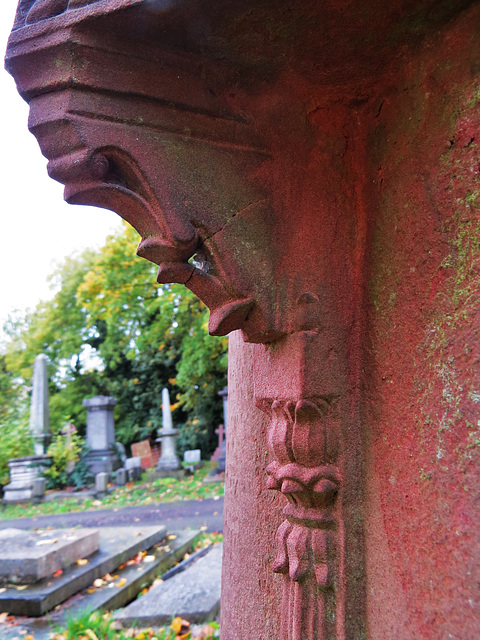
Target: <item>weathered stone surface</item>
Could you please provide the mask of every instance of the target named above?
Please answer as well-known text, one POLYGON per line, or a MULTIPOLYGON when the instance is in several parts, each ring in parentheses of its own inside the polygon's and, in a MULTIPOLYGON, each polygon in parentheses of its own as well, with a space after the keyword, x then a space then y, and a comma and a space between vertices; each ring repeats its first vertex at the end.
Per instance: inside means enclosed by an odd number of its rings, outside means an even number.
POLYGON ((49 530, 44 532, 28 532, 17 529, 5 529, 0 531, 0 583, 31 584, 51 576, 58 570, 62 570, 71 565, 81 558, 86 558, 98 550, 99 546, 99 530, 90 529, 49 530))
POLYGON ((191 565, 187 569, 154 588, 126 607, 114 617, 124 628, 134 624, 140 626, 162 625, 170 622, 174 616, 179 616, 191 622, 202 622, 214 619, 219 610, 220 604, 222 551, 223 544, 214 546, 211 551, 191 565))
POLYGON ((49 161, 49 174, 64 183, 68 202, 106 206, 120 212, 142 235, 138 253, 159 265, 158 281, 184 283, 210 307, 209 332, 220 336, 239 328, 253 348, 232 340, 245 380, 230 372, 231 403, 228 454, 225 592, 222 640, 239 640, 259 629, 258 614, 269 623, 264 637, 295 640, 354 638, 414 640, 480 637, 479 552, 478 344, 479 280, 478 170, 480 35, 480 3, 475 0, 316 1, 151 3, 140 0, 108 0, 77 6, 30 0, 20 6, 6 61, 30 107, 30 125, 49 161))

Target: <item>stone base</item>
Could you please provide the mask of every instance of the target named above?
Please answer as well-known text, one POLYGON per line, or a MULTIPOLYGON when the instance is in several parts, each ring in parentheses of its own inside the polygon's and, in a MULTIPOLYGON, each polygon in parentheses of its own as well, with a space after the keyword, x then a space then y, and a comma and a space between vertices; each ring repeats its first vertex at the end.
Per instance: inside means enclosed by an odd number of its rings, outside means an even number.
POLYGON ((170 478, 181 479, 185 477, 186 473, 185 469, 157 469, 151 475, 151 477, 155 478, 170 478))
POLYGON ((99 473, 111 473, 122 466, 116 452, 112 449, 103 449, 99 450, 91 450, 85 457, 85 461, 90 470, 93 475, 97 475, 99 473))
POLYGON ((50 465, 51 458, 45 455, 36 455, 19 458, 9 460, 8 463, 10 475, 10 483, 4 487, 3 501, 8 502, 17 502, 33 500, 34 495, 34 481, 42 475, 43 470, 50 465))
MULTIPOLYGON (((221 472, 213 473, 215 472, 211 472, 204 478, 203 483, 217 483, 224 482, 225 480, 225 472, 221 472)), ((212 470, 215 471, 217 470, 212 470)))

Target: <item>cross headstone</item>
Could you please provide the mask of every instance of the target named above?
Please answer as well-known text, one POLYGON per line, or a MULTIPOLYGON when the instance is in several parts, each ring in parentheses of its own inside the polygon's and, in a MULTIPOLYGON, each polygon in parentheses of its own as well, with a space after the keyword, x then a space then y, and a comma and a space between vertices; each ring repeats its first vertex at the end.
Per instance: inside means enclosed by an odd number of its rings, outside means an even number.
POLYGON ((221 454, 218 459, 218 472, 221 473, 225 471, 226 455, 226 443, 228 422, 227 418, 228 410, 228 387, 225 387, 218 395, 222 398, 223 402, 224 424, 225 425, 224 438, 222 441, 222 447, 221 454))
POLYGON ((222 450, 224 438, 224 432, 225 434, 224 425, 220 424, 218 428, 214 432, 218 434, 218 445, 211 457, 212 462, 213 461, 218 461, 218 460, 222 453, 222 450))

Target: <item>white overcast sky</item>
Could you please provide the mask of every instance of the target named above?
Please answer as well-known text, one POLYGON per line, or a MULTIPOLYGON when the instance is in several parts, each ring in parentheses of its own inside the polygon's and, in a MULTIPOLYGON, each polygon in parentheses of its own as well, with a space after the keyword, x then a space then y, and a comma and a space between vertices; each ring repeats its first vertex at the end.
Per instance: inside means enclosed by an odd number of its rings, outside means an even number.
MULTIPOLYGON (((8 314, 16 309, 34 308, 38 301, 51 295, 47 280, 56 262, 87 247, 100 247, 108 234, 113 232, 119 225, 119 217, 110 211, 88 207, 67 205, 63 200, 63 186, 49 178, 46 171, 46 159, 41 155, 37 142, 27 129, 28 107, 18 94, 13 80, 3 69, 2 63, 0 75, 0 138, 1 142, 0 165, 1 197, 0 202, 0 330, 8 314)), ((8 37, 13 22, 17 0, 0 0, 0 52, 3 59, 8 37)))

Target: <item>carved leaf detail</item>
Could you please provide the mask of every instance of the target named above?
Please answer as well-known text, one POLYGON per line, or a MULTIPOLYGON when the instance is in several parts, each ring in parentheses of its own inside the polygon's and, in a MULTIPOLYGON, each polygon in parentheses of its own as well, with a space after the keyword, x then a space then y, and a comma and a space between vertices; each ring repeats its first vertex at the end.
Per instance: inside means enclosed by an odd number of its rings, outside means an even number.
POLYGON ((272 404, 273 419, 269 431, 268 439, 271 450, 278 461, 283 464, 286 464, 293 461, 293 455, 291 446, 293 425, 290 414, 288 412, 288 402, 286 407, 280 401, 274 401, 272 404))
POLYGON ((297 404, 295 410, 295 423, 293 428, 292 443, 293 453, 298 464, 308 467, 312 467, 324 463, 325 459, 326 430, 325 426, 326 416, 326 408, 305 400, 300 400, 297 404))
POLYGON ((293 527, 288 521, 284 521, 278 529, 276 534, 277 552, 277 556, 274 562, 273 571, 277 573, 287 574, 289 570, 289 564, 287 548, 287 539, 293 527))
POLYGON ((328 563, 328 532, 317 529, 312 531, 311 539, 313 554, 313 558, 315 573, 318 585, 324 587, 328 587, 330 582, 328 563))
POLYGON ((310 530, 305 527, 294 526, 287 539, 287 545, 289 564, 289 574, 291 579, 296 582, 301 581, 312 568, 312 562, 310 546, 310 530))

